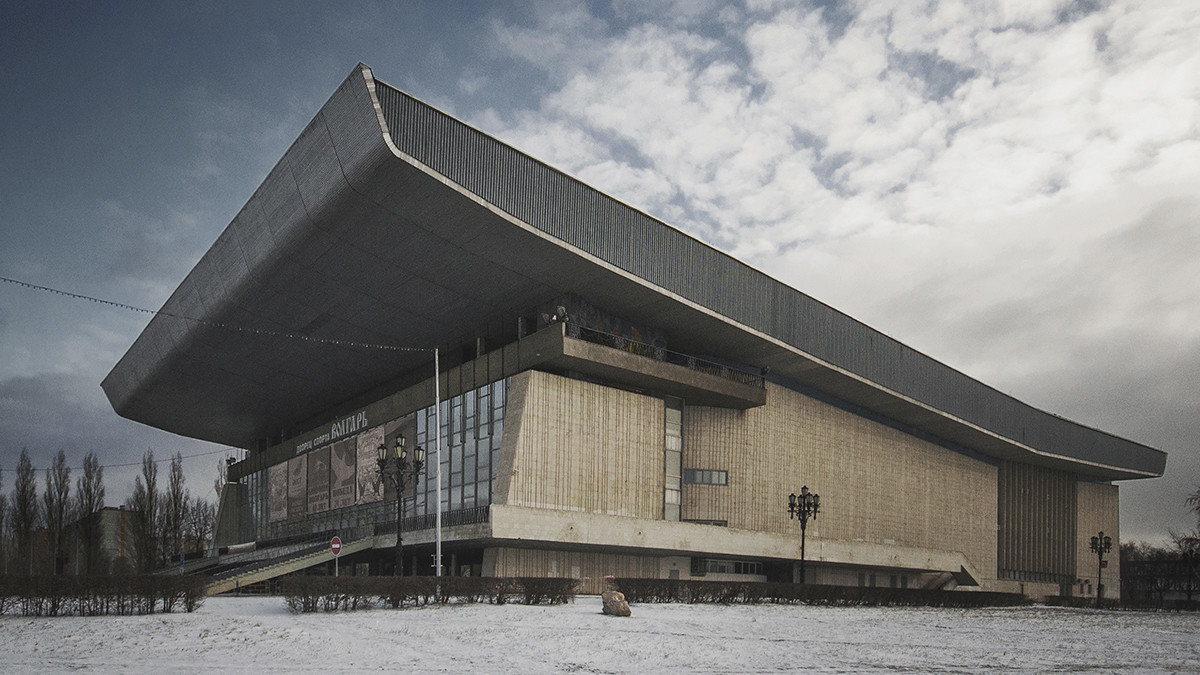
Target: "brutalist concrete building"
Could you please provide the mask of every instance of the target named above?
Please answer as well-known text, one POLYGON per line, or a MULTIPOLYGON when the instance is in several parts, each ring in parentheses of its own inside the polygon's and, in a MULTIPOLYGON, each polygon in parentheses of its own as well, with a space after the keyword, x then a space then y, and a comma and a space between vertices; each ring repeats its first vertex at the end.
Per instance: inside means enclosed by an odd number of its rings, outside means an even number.
POLYGON ((1098 531, 1119 534, 1117 481, 1161 476, 1165 453, 1039 410, 983 384, 381 82, 361 65, 344 81, 102 384, 118 414, 159 428, 248 450, 245 459, 231 465, 216 538, 223 545, 255 542, 260 555, 338 534, 345 543, 341 569, 389 574, 396 529, 396 492, 378 478, 375 450, 401 438, 428 451, 427 464, 402 494, 406 574, 433 574, 435 523, 440 510, 443 574, 579 577, 595 588, 604 576, 770 580, 796 580, 801 528, 788 514, 787 496, 805 486, 821 495, 821 512, 807 524, 807 581, 834 584, 1024 591, 1029 595, 1095 594, 1096 560, 1085 542, 1098 531), (435 413, 434 346, 440 351, 440 415, 435 413))

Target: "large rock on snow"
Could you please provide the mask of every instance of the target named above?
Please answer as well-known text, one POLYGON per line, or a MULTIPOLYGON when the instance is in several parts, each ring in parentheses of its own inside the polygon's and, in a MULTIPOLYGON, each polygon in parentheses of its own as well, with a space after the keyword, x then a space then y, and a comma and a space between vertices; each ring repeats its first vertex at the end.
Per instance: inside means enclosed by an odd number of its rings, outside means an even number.
POLYGON ((601 596, 603 605, 602 612, 604 614, 623 617, 627 617, 631 616, 631 609, 623 593, 616 591, 604 591, 601 596))

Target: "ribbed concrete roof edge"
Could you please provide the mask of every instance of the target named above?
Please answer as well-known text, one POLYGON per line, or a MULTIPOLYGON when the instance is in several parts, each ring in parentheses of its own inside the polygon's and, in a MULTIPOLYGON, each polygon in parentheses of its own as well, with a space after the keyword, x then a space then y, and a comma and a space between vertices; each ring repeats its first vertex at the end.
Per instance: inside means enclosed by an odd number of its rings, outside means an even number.
POLYGON ((1133 460, 1143 475, 1162 475, 1167 453, 1150 446, 1041 410, 975 379, 750 266, 675 227, 599 191, 569 175, 380 80, 375 80, 377 97, 392 141, 403 152, 520 220, 674 294, 693 300, 741 325, 779 339, 805 353, 893 391, 1049 455, 1071 457, 1105 465, 1121 465, 1133 460), (595 237, 596 218, 621 231, 606 237, 595 237), (570 206, 550 211, 536 202, 555 203, 558 198, 570 206), (454 146, 448 152, 430 141, 433 137, 454 146), (712 283, 711 275, 721 278, 723 289, 712 283))

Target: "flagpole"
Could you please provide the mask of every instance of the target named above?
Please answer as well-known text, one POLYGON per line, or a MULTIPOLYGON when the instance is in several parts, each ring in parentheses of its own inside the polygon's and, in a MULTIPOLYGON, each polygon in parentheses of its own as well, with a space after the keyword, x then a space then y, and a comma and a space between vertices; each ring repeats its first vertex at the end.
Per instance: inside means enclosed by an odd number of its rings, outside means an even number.
POLYGON ((441 507, 442 485, 442 467, 441 456, 442 438, 440 384, 440 376, 439 347, 434 348, 434 371, 436 443, 435 447, 437 456, 435 519, 436 537, 435 556, 436 576, 442 576, 442 512, 441 507))

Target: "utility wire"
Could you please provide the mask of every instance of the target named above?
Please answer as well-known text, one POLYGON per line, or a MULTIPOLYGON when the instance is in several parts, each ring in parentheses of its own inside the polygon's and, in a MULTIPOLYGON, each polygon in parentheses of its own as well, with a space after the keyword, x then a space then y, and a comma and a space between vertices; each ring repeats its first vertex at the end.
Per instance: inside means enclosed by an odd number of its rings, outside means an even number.
MULTIPOLYGON (((50 293, 74 299, 87 301, 110 307, 157 316, 163 316, 235 332, 288 339, 346 347, 411 352, 433 352, 433 348, 410 347, 321 338, 271 330, 248 328, 190 317, 160 310, 152 310, 123 303, 40 285, 16 279, 0 276, 1 281, 28 289, 50 293)), ((188 459, 223 453, 229 453, 231 449, 221 449, 185 456, 181 459, 188 459)), ((100 468, 121 468, 141 465, 141 461, 130 463, 104 465, 100 468)), ((71 471, 83 471, 82 467, 70 467, 71 471)), ((174 458, 155 460, 157 464, 174 458)))
MULTIPOLYGON (((224 448, 220 449, 189 455, 182 455, 179 457, 183 460, 223 453, 233 455, 237 448, 224 448)), ((139 460, 136 462, 116 464, 107 464, 101 465, 98 467, 102 469, 113 468, 121 468, 137 466, 141 466, 143 462, 139 460)), ((154 460, 155 465, 174 460, 174 455, 154 460)), ((85 467, 68 467, 68 471, 83 471, 85 467)), ((4 467, 1 471, 15 473, 15 469, 4 467)))
POLYGON ((174 318, 202 325, 240 333, 280 338, 345 347, 408 352, 433 352, 433 348, 399 346, 315 337, 265 329, 250 328, 196 318, 159 310, 152 310, 127 304, 39 285, 16 279, 0 277, 1 281, 33 290, 41 291, 121 309, 158 316, 174 318))

